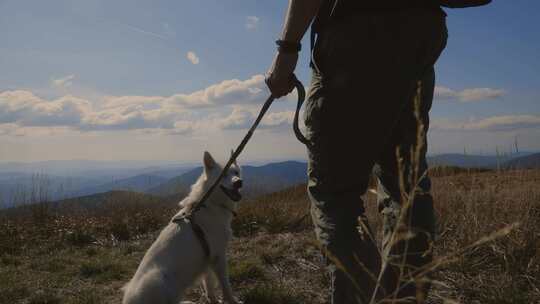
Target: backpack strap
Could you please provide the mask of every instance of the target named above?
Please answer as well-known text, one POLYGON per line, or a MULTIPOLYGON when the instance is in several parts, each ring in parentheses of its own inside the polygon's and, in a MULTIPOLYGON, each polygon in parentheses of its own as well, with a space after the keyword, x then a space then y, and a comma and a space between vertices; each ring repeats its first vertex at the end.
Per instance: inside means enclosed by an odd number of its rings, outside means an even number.
POLYGON ((314 49, 315 43, 318 35, 324 26, 329 23, 336 9, 339 0, 324 0, 324 1, 319 10, 319 12, 315 18, 311 26, 310 35, 310 51, 311 57, 309 66, 314 69, 315 65, 313 61, 314 49))

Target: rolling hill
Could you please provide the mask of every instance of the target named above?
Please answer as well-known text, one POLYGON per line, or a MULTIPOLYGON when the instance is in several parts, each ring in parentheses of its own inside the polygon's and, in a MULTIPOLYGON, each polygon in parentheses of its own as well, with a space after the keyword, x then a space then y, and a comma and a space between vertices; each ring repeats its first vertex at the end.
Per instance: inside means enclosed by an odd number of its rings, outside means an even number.
POLYGON ((132 177, 119 180, 114 180, 100 185, 84 188, 78 191, 71 194, 70 197, 88 195, 97 193, 101 193, 110 191, 114 190, 119 191, 117 190, 140 192, 144 192, 165 182, 169 179, 161 176, 147 174, 143 174, 132 177))
POLYGON ((540 169, 540 153, 535 153, 535 154, 519 157, 508 161, 503 164, 503 167, 509 169, 540 169))
POLYGON ((525 156, 532 154, 527 152, 523 152, 521 153, 514 153, 514 154, 495 156, 497 155, 477 155, 457 154, 459 153, 451 154, 442 154, 438 155, 428 156, 428 162, 430 166, 452 166, 468 168, 490 168, 494 169, 513 159, 525 156))
POLYGON ((155 164, 144 162, 137 163, 133 161, 119 162, 85 161, 51 161, 27 163, 7 162, 0 162, 0 209, 18 205, 30 203, 36 200, 35 195, 39 192, 40 199, 54 201, 73 197, 82 196, 114 190, 125 190, 143 192, 164 182, 171 178, 183 174, 196 166, 192 165, 155 164), (130 165, 136 167, 126 167, 130 165))
POLYGON ((77 213, 94 212, 104 208, 111 208, 111 206, 119 206, 124 209, 135 204, 150 204, 149 207, 159 203, 170 203, 170 200, 142 193, 126 191, 109 191, 107 192, 99 193, 72 198, 46 202, 42 202, 38 204, 30 204, 14 206, 10 208, 0 209, 0 215, 11 216, 40 212, 46 212, 49 214, 64 215, 77 213))
MULTIPOLYGON (((242 173, 244 181, 244 187, 243 192, 246 197, 253 197, 259 195, 274 192, 292 186, 306 182, 306 176, 307 164, 302 162, 292 161, 273 163, 261 166, 242 166, 242 173)), ((163 196, 169 196, 181 192, 188 192, 191 186, 202 173, 202 167, 198 167, 184 174, 174 178, 156 187, 149 189, 146 193, 163 196)))

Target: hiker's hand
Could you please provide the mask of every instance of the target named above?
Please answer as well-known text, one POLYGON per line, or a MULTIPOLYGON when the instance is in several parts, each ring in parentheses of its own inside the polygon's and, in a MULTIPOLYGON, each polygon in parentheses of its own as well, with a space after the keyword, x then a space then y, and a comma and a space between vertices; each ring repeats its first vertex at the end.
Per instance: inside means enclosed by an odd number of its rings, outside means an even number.
POLYGON ((273 62, 266 76, 266 83, 270 90, 272 94, 275 98, 279 98, 288 94, 294 89, 295 85, 293 73, 295 69, 298 59, 298 53, 285 53, 277 52, 273 62))

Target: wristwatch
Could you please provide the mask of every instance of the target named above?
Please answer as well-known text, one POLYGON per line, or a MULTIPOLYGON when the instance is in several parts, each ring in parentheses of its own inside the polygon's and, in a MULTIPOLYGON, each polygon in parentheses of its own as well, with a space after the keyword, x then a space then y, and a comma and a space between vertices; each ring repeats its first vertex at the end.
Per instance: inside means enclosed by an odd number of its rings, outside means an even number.
POLYGON ((301 48, 301 43, 282 40, 276 40, 277 48, 279 52, 284 53, 296 53, 300 52, 301 48))

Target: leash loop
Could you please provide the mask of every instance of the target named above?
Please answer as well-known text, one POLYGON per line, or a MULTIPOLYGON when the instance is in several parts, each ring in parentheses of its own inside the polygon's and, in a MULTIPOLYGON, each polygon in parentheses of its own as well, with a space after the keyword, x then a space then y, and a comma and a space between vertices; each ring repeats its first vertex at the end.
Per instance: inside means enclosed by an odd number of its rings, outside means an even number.
POLYGON ((300 142, 309 147, 311 143, 302 133, 299 127, 299 114, 303 104, 305 100, 306 94, 305 89, 301 82, 293 75, 298 96, 297 106, 296 109, 293 122, 293 129, 296 137, 300 142))

